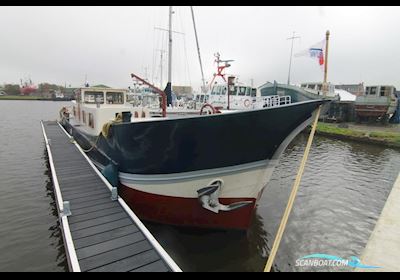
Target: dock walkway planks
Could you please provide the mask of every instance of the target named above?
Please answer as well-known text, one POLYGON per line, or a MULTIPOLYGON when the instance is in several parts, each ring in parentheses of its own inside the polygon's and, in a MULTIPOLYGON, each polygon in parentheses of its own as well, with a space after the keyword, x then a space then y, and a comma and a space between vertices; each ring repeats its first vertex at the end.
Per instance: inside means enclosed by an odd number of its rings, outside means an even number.
POLYGON ((48 153, 57 204, 68 262, 70 271, 77 272, 95 271, 114 272, 126 272, 130 271, 143 272, 155 272, 182 271, 164 250, 122 199, 112 200, 111 195, 111 186, 80 149, 57 122, 42 122, 42 128, 48 153))

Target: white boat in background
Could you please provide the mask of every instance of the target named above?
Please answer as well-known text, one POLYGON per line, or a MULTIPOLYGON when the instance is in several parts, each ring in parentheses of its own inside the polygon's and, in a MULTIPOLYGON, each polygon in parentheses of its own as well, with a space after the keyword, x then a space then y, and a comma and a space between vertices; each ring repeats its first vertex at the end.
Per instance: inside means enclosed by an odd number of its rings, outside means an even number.
MULTIPOLYGON (((306 91, 310 93, 314 94, 318 96, 323 96, 323 84, 322 82, 319 82, 315 83, 301 83, 299 86, 306 91)), ((335 85, 331 84, 333 83, 328 82, 328 89, 326 93, 326 97, 335 98, 339 97, 338 96, 338 95, 335 91, 335 85)))

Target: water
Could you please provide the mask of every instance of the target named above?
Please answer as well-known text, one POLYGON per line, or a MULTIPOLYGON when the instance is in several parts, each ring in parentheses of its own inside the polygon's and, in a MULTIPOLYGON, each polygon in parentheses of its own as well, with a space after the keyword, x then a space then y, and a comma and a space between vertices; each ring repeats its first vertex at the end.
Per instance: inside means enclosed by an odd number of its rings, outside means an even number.
MULTIPOLYGON (((275 262, 275 269, 279 271, 344 271, 350 268, 309 268, 295 266, 296 259, 308 254, 319 253, 335 255, 345 258, 360 256, 373 229, 400 169, 400 151, 369 145, 338 141, 316 136, 298 195, 275 262)), ((2 133, 0 143, 0 271, 68 271, 63 246, 46 158, 45 147, 39 120, 53 120, 57 118, 60 108, 69 103, 32 101, 0 101, 0 126, 2 133)), ((185 229, 169 226, 146 223, 149 229, 184 271, 262 271, 288 198, 308 136, 300 134, 285 152, 258 206, 256 215, 248 233, 185 229)))

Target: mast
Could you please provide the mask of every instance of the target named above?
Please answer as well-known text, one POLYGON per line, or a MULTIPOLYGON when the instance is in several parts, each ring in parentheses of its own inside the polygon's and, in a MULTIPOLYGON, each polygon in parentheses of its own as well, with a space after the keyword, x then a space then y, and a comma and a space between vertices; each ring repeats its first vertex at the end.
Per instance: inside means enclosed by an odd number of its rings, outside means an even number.
POLYGON ((167 96, 167 106, 172 105, 172 15, 173 13, 172 6, 169 6, 169 23, 168 34, 169 38, 168 51, 168 80, 167 85, 165 89, 165 92, 167 96))
POLYGON ((323 92, 324 96, 326 96, 328 89, 327 79, 328 61, 328 53, 329 39, 330 33, 328 29, 326 32, 326 46, 325 55, 325 59, 324 64, 325 62, 324 69, 324 77, 323 86, 324 88, 323 92))
POLYGON ((295 37, 294 34, 295 36, 295 31, 293 31, 293 36, 289 38, 286 39, 288 40, 292 40, 291 47, 290 59, 289 66, 288 79, 287 84, 290 85, 290 79, 291 69, 292 59, 293 47, 294 39, 296 39, 300 38, 299 36, 295 37))
POLYGON ((168 32, 169 36, 168 55, 168 83, 171 83, 172 80, 171 75, 172 77, 171 71, 172 73, 172 15, 173 11, 172 10, 172 6, 169 6, 169 27, 168 32))
POLYGON ((160 51, 160 88, 162 88, 163 82, 163 55, 166 51, 161 49, 157 50, 160 51))
POLYGON ((164 90, 167 96, 167 106, 172 104, 172 85, 171 87, 172 81, 172 33, 185 34, 180 32, 172 31, 172 17, 173 11, 172 6, 169 6, 169 28, 167 29, 160 28, 156 27, 154 28, 156 29, 169 32, 168 33, 169 40, 168 47, 168 81, 166 86, 164 90))
POLYGON ((202 80, 203 86, 202 91, 205 91, 206 87, 205 79, 204 78, 204 74, 203 70, 201 57, 199 44, 197 32, 195 21, 193 6, 190 6, 191 10, 192 17, 194 30, 196 41, 197 48, 199 60, 201 70, 202 80))

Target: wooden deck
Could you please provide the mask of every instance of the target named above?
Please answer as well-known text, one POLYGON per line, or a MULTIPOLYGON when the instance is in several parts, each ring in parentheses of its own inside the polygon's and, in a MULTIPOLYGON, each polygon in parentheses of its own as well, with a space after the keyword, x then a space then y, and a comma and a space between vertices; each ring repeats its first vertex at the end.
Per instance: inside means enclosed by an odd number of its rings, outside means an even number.
POLYGON ((90 161, 81 149, 57 122, 42 122, 42 127, 48 153, 57 205, 70 271, 77 272, 83 271, 126 272, 130 271, 139 272, 156 272, 181 271, 180 269, 121 198, 117 197, 112 198, 111 192, 112 187, 90 161))

